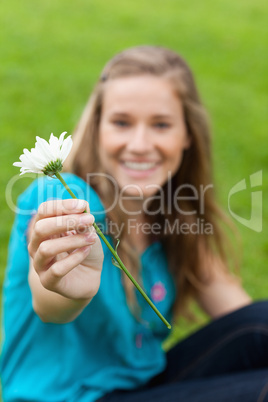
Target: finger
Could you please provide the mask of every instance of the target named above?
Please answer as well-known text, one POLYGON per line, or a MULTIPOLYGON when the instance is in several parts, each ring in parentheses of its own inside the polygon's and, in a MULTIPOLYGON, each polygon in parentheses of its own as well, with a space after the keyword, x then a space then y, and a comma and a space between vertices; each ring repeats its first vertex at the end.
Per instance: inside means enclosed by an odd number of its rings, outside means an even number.
POLYGON ((54 236, 58 236, 71 230, 76 230, 77 233, 86 233, 95 221, 94 216, 88 213, 81 213, 83 214, 57 216, 39 220, 36 222, 34 228, 32 232, 31 240, 28 247, 29 253, 33 258, 41 242, 54 236))
MULTIPOLYGON (((66 275, 70 272, 76 267, 83 262, 86 257, 90 253, 92 246, 88 246, 84 247, 74 251, 74 252, 65 258, 61 260, 54 263, 50 268, 39 273, 40 280, 42 284, 45 288, 49 290, 53 290, 56 284, 66 275)), ((84 268, 87 269, 89 268, 84 268)))
POLYGON ((84 200, 77 199, 73 199, 59 200, 55 199, 44 202, 39 206, 36 217, 36 220, 38 220, 58 215, 67 215, 77 213, 81 213, 85 211, 89 212, 90 211, 88 202, 84 200))
POLYGON ((75 235, 57 238, 44 241, 41 243, 34 257, 33 262, 35 269, 38 273, 47 268, 56 256, 61 253, 68 252, 90 245, 93 245, 96 241, 98 235, 94 232, 86 232, 85 234, 75 235))
POLYGON ((83 213, 81 214, 76 214, 57 216, 51 217, 37 221, 35 224, 33 232, 33 236, 35 235, 38 237, 45 239, 53 235, 58 235, 74 230, 78 233, 82 233, 86 231, 86 228, 90 227, 94 223, 95 219, 93 215, 89 213, 83 213))

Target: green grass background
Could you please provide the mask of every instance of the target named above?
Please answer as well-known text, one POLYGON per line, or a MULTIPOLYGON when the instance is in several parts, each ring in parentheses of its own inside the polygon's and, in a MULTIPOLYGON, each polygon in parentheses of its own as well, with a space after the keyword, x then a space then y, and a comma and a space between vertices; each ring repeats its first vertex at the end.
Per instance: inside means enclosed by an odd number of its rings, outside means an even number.
MULTIPOLYGON (((24 147, 33 147, 36 134, 47 139, 51 132, 57 135, 64 131, 72 132, 101 68, 110 57, 124 48, 141 44, 150 44, 167 46, 181 53, 190 64, 196 76, 202 97, 210 115, 213 129, 214 172, 218 197, 223 208, 227 211, 228 194, 233 185, 245 178, 249 185, 249 175, 259 170, 263 171, 263 183, 260 189, 263 194, 263 232, 257 233, 237 223, 243 245, 241 270, 244 286, 254 299, 264 298, 268 295, 267 280, 268 235, 267 228, 267 176, 268 170, 267 145, 267 66, 267 28, 268 3, 264 0, 194 0, 136 1, 108 0, 56 0, 15 0, 3 0, 0 9, 0 59, 0 134, 1 146, 0 239, 0 281, 2 283, 6 261, 8 239, 14 216, 6 202, 5 191, 8 181, 19 172, 12 164, 20 155, 24 147)), ((233 211, 246 218, 250 218, 250 189, 233 196, 231 205, 233 211)), ((15 202, 17 196, 30 182, 30 178, 21 178, 13 188, 12 198, 15 202)), ((174 330, 171 342, 192 329, 182 320, 174 330)))

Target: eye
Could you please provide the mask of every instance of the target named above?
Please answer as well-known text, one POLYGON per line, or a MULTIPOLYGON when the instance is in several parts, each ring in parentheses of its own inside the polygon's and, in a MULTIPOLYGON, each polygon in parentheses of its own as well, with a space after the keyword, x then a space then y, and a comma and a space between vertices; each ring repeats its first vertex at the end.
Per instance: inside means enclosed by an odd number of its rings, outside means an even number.
POLYGON ((156 122, 155 124, 154 122, 154 127, 161 130, 168 129, 170 126, 170 124, 166 122, 156 122))
POLYGON ((127 127, 129 126, 129 122, 125 120, 121 119, 117 119, 112 122, 115 126, 122 127, 127 127))

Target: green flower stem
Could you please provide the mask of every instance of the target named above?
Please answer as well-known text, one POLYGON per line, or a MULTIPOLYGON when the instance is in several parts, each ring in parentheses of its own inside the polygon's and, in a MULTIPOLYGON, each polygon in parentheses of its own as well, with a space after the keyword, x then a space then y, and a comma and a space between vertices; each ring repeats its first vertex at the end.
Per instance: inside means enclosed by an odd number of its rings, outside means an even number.
MULTIPOLYGON (((117 253, 110 244, 105 237, 95 222, 94 221, 93 226, 97 233, 102 239, 111 252, 120 267, 125 273, 135 286, 158 316, 163 322, 167 327, 168 329, 172 329, 170 324, 163 316, 155 306, 138 283, 133 277, 127 269, 120 258, 117 253)), ((68 186, 60 174, 60 173, 56 172, 55 175, 60 181, 72 197, 72 198, 77 199, 77 198, 68 186)))

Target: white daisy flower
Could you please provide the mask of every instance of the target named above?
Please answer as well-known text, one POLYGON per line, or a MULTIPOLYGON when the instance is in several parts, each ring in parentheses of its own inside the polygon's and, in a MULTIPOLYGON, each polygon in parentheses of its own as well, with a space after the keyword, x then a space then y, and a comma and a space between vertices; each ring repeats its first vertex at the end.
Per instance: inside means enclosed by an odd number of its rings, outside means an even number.
POLYGON ((20 162, 13 163, 13 165, 21 168, 20 170, 21 174, 32 172, 33 173, 43 173, 50 176, 54 175, 62 170, 62 165, 69 153, 73 143, 70 135, 65 140, 64 137, 67 132, 63 132, 58 139, 52 133, 48 142, 36 135, 36 139, 35 148, 32 148, 30 152, 28 149, 24 149, 23 153, 20 157, 20 162))

